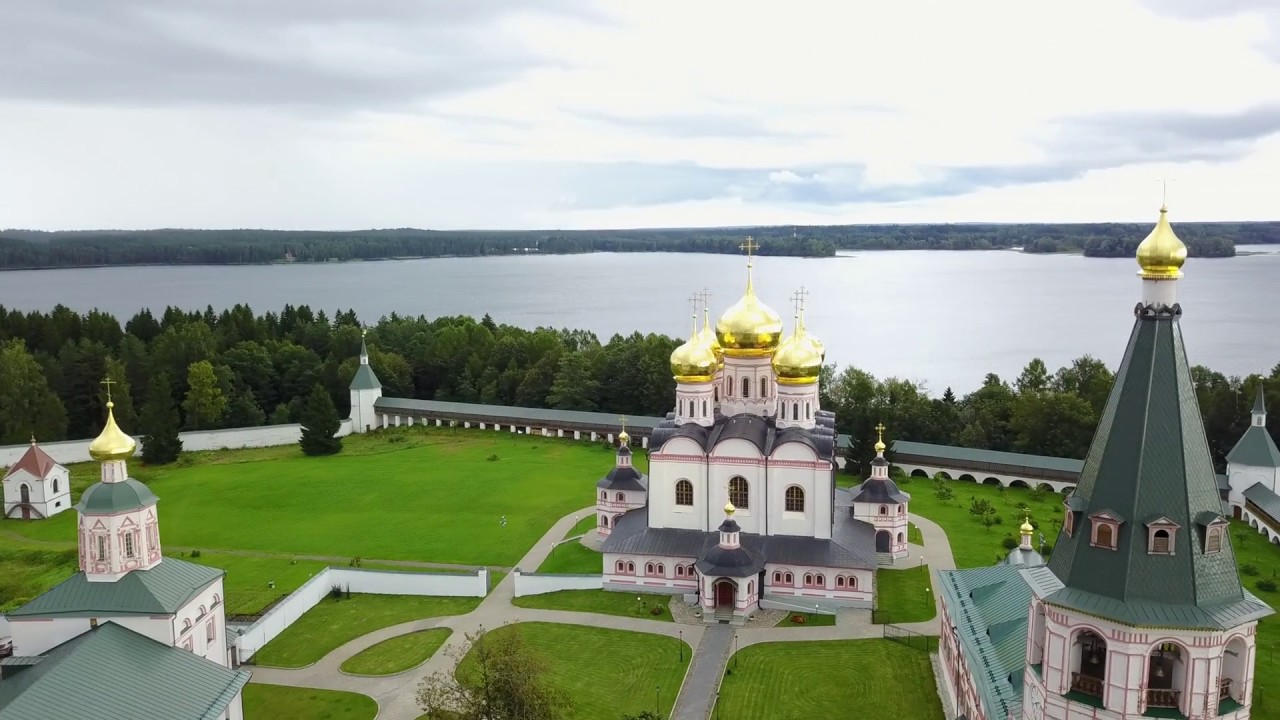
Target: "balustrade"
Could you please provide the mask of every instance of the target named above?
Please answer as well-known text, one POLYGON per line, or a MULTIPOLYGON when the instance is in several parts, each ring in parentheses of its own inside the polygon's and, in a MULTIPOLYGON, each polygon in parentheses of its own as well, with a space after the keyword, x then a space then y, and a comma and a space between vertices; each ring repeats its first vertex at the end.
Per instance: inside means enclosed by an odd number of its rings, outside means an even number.
POLYGON ((1077 673, 1072 673, 1071 689, 1078 692, 1100 698, 1103 697, 1103 683, 1100 679, 1077 673))
POLYGON ((1232 681, 1231 678, 1221 678, 1219 682, 1219 700, 1230 698, 1231 685, 1232 681))
POLYGON ((1147 692, 1147 707, 1170 708, 1178 708, 1180 701, 1180 691, 1171 689, 1149 689, 1147 692))

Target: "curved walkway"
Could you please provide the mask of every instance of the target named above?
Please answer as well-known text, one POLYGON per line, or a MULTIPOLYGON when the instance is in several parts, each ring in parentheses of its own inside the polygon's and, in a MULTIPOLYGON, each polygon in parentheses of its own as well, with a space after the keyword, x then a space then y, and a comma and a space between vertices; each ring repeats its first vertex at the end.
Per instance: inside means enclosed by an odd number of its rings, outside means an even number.
MULTIPOLYGON (((455 656, 465 643, 467 634, 509 623, 544 622, 579 625, 683 637, 697 651, 706 633, 706 627, 590 613, 519 608, 514 605, 514 574, 507 574, 471 614, 422 619, 380 629, 347 642, 311 666, 294 670, 252 666, 251 682, 352 691, 372 697, 379 706, 378 720, 413 720, 422 714, 416 702, 416 688, 422 679, 436 672, 449 673, 455 668, 455 656), (424 664, 396 675, 372 677, 350 675, 339 671, 340 664, 352 656, 383 640, 420 630, 444 627, 454 630, 447 642, 424 664)), ((743 628, 734 633, 732 651, 757 643, 870 638, 882 636, 882 626, 870 623, 870 611, 842 611, 835 626, 796 628, 743 628)), ((946 534, 936 523, 913 514, 909 517, 920 529, 926 545, 911 545, 911 558, 921 557, 930 565, 935 588, 938 571, 955 567, 946 534)), ((519 562, 519 568, 538 568, 583 513, 594 511, 594 506, 567 515, 553 525, 519 562)), ((940 600, 935 599, 939 610, 934 620, 904 625, 908 629, 925 634, 937 634, 941 615, 940 600)))

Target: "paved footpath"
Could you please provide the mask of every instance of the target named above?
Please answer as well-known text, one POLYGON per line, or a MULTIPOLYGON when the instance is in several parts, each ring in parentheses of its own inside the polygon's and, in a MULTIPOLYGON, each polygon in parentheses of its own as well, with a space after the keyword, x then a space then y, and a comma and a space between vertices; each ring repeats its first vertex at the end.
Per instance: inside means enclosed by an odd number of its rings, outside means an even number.
MULTIPOLYGON (((545 622, 591 626, 677 637, 682 635, 696 650, 673 713, 673 720, 705 720, 718 689, 725 662, 733 649, 760 643, 873 638, 882 636, 882 626, 870 624, 870 611, 842 611, 835 626, 796 628, 735 628, 719 625, 690 625, 590 613, 519 608, 514 606, 514 575, 508 573, 474 611, 464 615, 430 618, 379 629, 342 645, 311 666, 293 670, 251 666, 251 682, 350 691, 373 697, 379 708, 377 720, 414 720, 422 714, 416 702, 416 689, 422 679, 436 673, 452 673, 468 634, 517 622, 545 622), (454 630, 450 638, 425 664, 396 675, 372 678, 345 674, 338 668, 346 659, 383 640, 424 629, 443 627, 454 630)), ((936 523, 913 514, 909 518, 921 529, 925 546, 910 545, 912 559, 923 556, 931 568, 933 587, 937 587, 937 571, 955 567, 946 535, 936 523)), ((537 569, 582 515, 594 512, 594 505, 562 517, 523 557, 517 567, 537 569)), ((939 632, 940 600, 935 600, 939 605, 938 616, 932 620, 903 626, 908 629, 933 636, 939 632)))

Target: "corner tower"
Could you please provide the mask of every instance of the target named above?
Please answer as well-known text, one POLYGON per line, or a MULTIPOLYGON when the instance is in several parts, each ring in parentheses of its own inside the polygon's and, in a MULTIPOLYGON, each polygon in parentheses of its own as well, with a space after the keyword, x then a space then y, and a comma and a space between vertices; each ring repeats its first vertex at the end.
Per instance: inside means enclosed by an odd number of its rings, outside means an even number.
POLYGON ((364 336, 367 331, 362 331, 362 339, 357 370, 350 384, 350 414, 353 432, 367 432, 377 425, 374 406, 377 399, 382 397, 381 385, 369 362, 369 354, 364 336))
POLYGON ((78 513, 79 565, 88 582, 114 582, 135 570, 147 570, 160 564, 163 558, 161 550, 156 509, 158 499, 146 485, 128 476, 127 461, 136 451, 136 442, 119 428, 114 418, 108 380, 107 418, 102 432, 89 445, 90 456, 101 463, 101 480, 84 491, 75 507, 78 513))
POLYGON ((1241 587, 1181 333, 1177 285, 1187 250, 1172 230, 1162 206, 1157 226, 1138 248, 1142 292, 1129 342, 1074 493, 1065 500, 1063 526, 1047 569, 1023 571, 1033 589, 1024 698, 1024 717, 1058 720, 1083 716, 1117 718, 1162 712, 1188 717, 1250 717, 1257 621, 1273 611, 1241 587))

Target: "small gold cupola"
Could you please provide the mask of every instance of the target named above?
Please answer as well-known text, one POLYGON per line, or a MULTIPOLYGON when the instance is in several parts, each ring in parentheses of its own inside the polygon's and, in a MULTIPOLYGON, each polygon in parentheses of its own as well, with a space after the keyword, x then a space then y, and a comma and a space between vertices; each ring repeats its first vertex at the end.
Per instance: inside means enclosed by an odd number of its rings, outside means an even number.
POLYGON ((784 385, 802 385, 818 381, 825 356, 825 348, 819 340, 808 333, 804 323, 804 309, 803 298, 808 292, 802 288, 793 296, 796 305, 795 318, 795 332, 779 345, 772 358, 772 367, 778 383, 784 385))
POLYGON ((769 356, 777 349, 783 329, 781 317, 757 297, 754 290, 752 271, 753 264, 751 252, 758 247, 749 236, 742 248, 747 251, 748 259, 747 287, 743 296, 721 316, 716 325, 716 336, 724 356, 748 358, 769 356))
POLYGON ((107 416, 105 425, 102 431, 89 445, 89 453, 92 458, 101 462, 107 462, 127 459, 133 455, 136 449, 136 441, 121 430, 115 421, 113 411, 114 403, 109 399, 107 403, 107 416))
POLYGON ((1180 269, 1187 258, 1187 248, 1175 234, 1168 220, 1166 206, 1162 205, 1156 226, 1137 248, 1136 259, 1141 269, 1139 274, 1143 279, 1160 280, 1178 279, 1182 276, 1180 269))
POLYGON ((671 372, 678 383, 703 383, 713 381, 717 366, 717 359, 711 347, 702 342, 699 336, 696 312, 693 316, 691 334, 688 340, 673 351, 670 357, 671 372))

